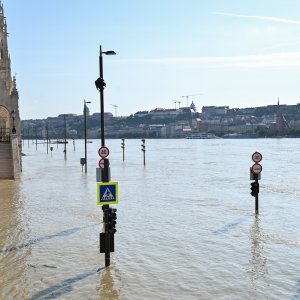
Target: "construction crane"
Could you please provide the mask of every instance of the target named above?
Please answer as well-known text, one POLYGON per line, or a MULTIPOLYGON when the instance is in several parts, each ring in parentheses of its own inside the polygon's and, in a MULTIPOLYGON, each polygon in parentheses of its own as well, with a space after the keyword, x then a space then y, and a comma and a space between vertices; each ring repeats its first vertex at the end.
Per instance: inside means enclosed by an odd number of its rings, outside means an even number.
POLYGON ((200 95, 204 95, 201 93, 197 93, 199 94, 186 95, 181 97, 185 97, 187 102, 187 108, 189 105, 189 100, 188 102, 189 97, 197 96, 200 95))
POLYGON ((177 108, 177 102, 178 104, 178 108, 180 108, 181 101, 174 101, 175 107, 176 110, 177 108))
POLYGON ((175 111, 177 108, 176 106, 177 102, 177 101, 174 101, 175 107, 175 111))
POLYGON ((117 117, 117 109, 118 105, 113 104, 109 104, 112 105, 115 109, 115 117, 117 117))

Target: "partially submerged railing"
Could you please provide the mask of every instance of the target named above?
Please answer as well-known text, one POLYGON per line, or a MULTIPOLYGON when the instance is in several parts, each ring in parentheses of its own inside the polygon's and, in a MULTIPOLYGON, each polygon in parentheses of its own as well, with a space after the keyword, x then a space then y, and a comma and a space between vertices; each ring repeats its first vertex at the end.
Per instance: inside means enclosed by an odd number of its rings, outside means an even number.
POLYGON ((11 141, 10 130, 11 129, 1 128, 0 129, 0 143, 3 142, 1 143, 6 143, 11 141))

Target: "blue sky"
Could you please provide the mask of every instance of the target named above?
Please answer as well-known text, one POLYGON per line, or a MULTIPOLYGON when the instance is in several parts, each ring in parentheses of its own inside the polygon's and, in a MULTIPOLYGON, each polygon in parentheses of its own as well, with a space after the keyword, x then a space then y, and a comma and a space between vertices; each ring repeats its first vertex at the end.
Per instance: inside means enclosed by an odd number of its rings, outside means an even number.
POLYGON ((100 44, 104 51, 115 49, 117 56, 104 56, 104 78, 107 84, 105 91, 105 110, 114 113, 117 104, 117 115, 128 115, 140 110, 149 110, 157 107, 166 108, 175 108, 174 101, 181 101, 181 106, 186 106, 186 95, 197 95, 188 97, 189 103, 193 100, 200 111, 203 105, 228 105, 232 107, 246 107, 276 104, 278 96, 282 104, 297 104, 300 100, 299 80, 300 70, 300 1, 296 0, 161 0, 144 1, 140 0, 71 0, 2 0, 8 25, 9 36, 9 49, 12 61, 12 72, 17 74, 17 82, 20 98, 19 102, 22 119, 49 117, 65 113, 82 114, 84 99, 91 101, 90 107, 91 113, 99 112, 99 95, 94 84, 99 75, 98 57, 100 44))

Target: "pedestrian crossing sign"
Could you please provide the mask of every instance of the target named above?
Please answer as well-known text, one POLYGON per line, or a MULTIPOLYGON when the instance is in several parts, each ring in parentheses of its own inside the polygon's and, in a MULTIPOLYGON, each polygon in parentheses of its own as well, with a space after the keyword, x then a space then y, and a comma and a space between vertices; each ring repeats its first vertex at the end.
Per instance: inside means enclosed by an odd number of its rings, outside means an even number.
POLYGON ((97 205, 103 205, 114 204, 118 204, 119 201, 118 196, 118 182, 98 182, 97 185, 97 205))

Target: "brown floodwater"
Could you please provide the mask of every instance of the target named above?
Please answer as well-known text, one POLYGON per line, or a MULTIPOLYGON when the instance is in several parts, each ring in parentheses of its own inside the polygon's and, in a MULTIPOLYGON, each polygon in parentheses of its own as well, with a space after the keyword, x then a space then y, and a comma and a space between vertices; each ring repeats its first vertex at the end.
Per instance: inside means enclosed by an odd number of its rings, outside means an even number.
POLYGON ((221 140, 146 140, 146 166, 144 167, 140 140, 125 140, 125 162, 122 161, 121 140, 107 140, 107 145, 110 149, 111 180, 119 182, 120 202, 116 207, 118 211, 117 230, 115 237, 115 252, 111 254, 111 267, 104 269, 104 255, 99 253, 99 234, 102 229, 102 209, 96 205, 96 178, 95 171, 99 158, 97 153, 99 140, 88 144, 88 173, 81 172, 80 157, 84 157, 84 142, 75 140, 75 152, 71 139, 67 147, 67 156, 65 161, 62 145, 52 145, 54 150, 47 155, 45 144, 40 144, 24 143, 23 171, 22 178, 16 181, 0 180, 0 299, 227 299, 300 299, 300 139, 221 140), (249 168, 252 164, 251 156, 256 150, 263 153, 263 168, 259 197, 260 215, 254 216, 254 199, 250 194, 249 168))

